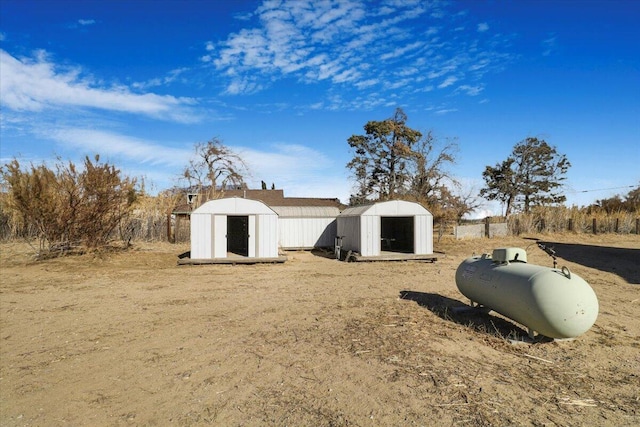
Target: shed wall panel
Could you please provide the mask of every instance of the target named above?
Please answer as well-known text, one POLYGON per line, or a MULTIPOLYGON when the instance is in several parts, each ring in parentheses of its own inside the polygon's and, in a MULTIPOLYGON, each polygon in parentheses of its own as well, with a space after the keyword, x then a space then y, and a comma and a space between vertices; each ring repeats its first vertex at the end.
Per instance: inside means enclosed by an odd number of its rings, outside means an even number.
POLYGON ((429 215, 416 215, 414 224, 415 226, 414 232, 415 244, 415 253, 420 255, 433 253, 433 225, 432 217, 429 215))
POLYGON ((346 217, 340 217, 337 223, 337 236, 342 236, 342 247, 343 251, 349 251, 349 250, 360 253, 361 249, 361 228, 360 226, 361 216, 348 216, 346 217))
POLYGON ((248 257, 256 257, 260 250, 256 250, 256 245, 261 243, 260 238, 256 239, 256 235, 258 234, 256 227, 256 215, 248 215, 248 257))
POLYGON ((278 219, 277 215, 258 215, 256 218, 256 225, 254 234, 256 235, 255 248, 256 246, 256 257, 278 257, 278 219))
POLYGON ((212 215, 213 221, 213 235, 211 236, 213 249, 210 258, 227 258, 227 215, 212 215))
POLYGON ((360 254, 363 256, 375 256, 380 255, 381 245, 380 217, 376 216, 371 216, 363 215, 360 220, 361 227, 360 246, 360 254))
POLYGON ((206 214, 199 215, 191 215, 191 258, 200 259, 211 257, 211 247, 210 243, 211 233, 211 216, 206 214))
POLYGON ((333 247, 334 243, 334 238, 337 231, 335 218, 279 218, 279 244, 282 249, 311 249, 315 247, 333 247))

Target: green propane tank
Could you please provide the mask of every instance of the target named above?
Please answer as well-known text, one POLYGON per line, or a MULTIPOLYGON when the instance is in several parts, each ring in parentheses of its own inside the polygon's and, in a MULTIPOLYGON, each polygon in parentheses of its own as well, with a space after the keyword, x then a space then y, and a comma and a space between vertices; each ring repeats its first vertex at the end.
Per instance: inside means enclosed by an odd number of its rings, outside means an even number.
POLYGON ((461 293, 471 300, 472 305, 481 305, 505 316, 527 327, 531 337, 535 332, 551 338, 574 338, 588 331, 597 319, 599 306, 596 294, 586 281, 565 267, 558 269, 528 264, 525 250, 518 248, 501 248, 494 250, 492 255, 486 254, 466 259, 461 263, 456 272, 456 284, 461 293))

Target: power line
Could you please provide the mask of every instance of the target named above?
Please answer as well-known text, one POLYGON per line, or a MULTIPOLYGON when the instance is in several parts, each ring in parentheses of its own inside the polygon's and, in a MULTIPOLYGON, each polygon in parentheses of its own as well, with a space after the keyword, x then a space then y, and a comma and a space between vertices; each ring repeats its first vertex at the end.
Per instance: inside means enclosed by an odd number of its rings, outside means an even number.
POLYGON ((616 190, 621 189, 634 188, 637 186, 633 185, 628 185, 630 186, 613 187, 609 188, 595 189, 584 190, 580 190, 566 191, 569 193, 584 193, 602 191, 616 190))

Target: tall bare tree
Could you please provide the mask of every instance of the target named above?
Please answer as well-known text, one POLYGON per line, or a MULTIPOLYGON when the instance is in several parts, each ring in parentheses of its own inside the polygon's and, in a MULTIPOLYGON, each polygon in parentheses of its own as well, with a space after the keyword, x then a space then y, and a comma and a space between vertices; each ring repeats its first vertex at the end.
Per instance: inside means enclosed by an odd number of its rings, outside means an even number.
POLYGON ((244 176, 248 173, 248 169, 243 159, 231 149, 225 145, 216 137, 205 143, 196 143, 195 148, 195 154, 183 171, 183 178, 187 180, 189 187, 189 191, 193 191, 203 195, 205 199, 217 199, 217 194, 231 188, 236 189, 245 187, 244 176))
POLYGON ((410 194, 417 198, 426 202, 430 205, 433 205, 444 199, 450 197, 444 195, 442 189, 446 188, 449 195, 453 196, 451 188, 455 188, 459 187, 459 183, 451 174, 447 168, 455 163, 458 147, 455 142, 449 140, 442 146, 433 135, 432 132, 428 132, 416 145, 412 153, 413 160, 411 170, 411 179, 410 194))

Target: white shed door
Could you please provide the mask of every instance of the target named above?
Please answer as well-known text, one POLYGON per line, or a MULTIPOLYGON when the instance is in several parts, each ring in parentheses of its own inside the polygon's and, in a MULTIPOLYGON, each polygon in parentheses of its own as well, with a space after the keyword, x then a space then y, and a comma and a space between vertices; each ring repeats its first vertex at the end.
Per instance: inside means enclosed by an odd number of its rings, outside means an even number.
POLYGON ((227 238, 226 234, 227 228, 227 215, 213 215, 214 221, 212 225, 214 230, 212 234, 213 244, 213 249, 212 258, 227 258, 227 238))
POLYGON ((256 239, 258 231, 256 227, 256 215, 249 215, 248 220, 248 257, 256 257, 256 239))

